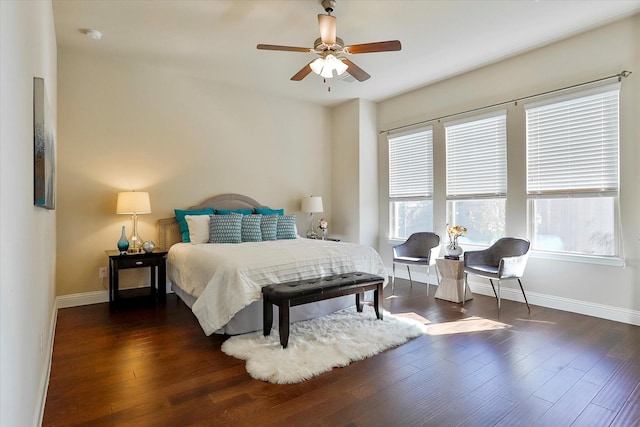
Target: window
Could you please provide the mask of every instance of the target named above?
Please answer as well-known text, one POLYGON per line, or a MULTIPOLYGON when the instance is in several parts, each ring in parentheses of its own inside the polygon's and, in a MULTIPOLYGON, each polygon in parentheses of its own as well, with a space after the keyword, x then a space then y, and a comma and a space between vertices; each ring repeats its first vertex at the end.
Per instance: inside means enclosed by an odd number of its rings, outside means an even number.
POLYGON ((528 221, 532 245, 534 250, 601 256, 618 256, 617 224, 619 143, 618 124, 618 111, 619 85, 601 87, 560 98, 555 98, 538 103, 525 105, 527 126, 527 189, 529 209, 528 221))
POLYGON ((433 230, 433 135, 432 128, 428 127, 403 133, 388 135, 389 151, 389 238, 405 239, 415 232, 433 230))
POLYGON ((490 114, 445 124, 446 132, 446 166, 447 222, 453 225, 461 225, 467 228, 467 235, 461 237, 459 241, 475 244, 490 244, 505 234, 505 205, 507 186, 506 129, 506 111, 501 111, 490 114))

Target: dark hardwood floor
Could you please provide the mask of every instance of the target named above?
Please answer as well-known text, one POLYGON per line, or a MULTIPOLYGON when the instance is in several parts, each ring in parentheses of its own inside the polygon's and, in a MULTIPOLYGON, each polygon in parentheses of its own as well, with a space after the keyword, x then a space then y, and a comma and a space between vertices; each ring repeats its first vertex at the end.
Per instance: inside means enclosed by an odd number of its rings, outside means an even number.
POLYGON ((89 425, 94 426, 266 426, 532 426, 640 426, 640 327, 534 306, 529 314, 524 304, 504 300, 499 319, 494 298, 478 295, 464 306, 434 299, 435 287, 427 298, 424 285, 398 280, 395 297, 385 296, 384 307, 393 314, 404 313, 423 317, 430 324, 429 333, 396 348, 296 385, 275 385, 252 379, 245 371, 244 362, 221 353, 222 336, 205 337, 190 309, 169 294, 166 308, 140 308, 110 314, 107 303, 59 310, 50 379, 43 426, 89 425))

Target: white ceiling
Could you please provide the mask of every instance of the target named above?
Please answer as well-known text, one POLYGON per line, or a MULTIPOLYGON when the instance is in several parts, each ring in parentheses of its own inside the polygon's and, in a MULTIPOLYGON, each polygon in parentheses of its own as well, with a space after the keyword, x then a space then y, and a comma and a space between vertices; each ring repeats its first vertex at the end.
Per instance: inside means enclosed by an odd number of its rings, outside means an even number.
POLYGON ((549 43, 640 11, 640 0, 614 1, 539 1, 519 0, 477 1, 379 0, 338 0, 334 13, 338 22, 338 35, 347 45, 398 39, 402 44, 402 51, 353 55, 349 58, 373 77, 364 82, 348 82, 331 79, 324 83, 322 78, 312 73, 301 82, 290 82, 289 78, 313 58, 314 54, 256 50, 257 43, 310 47, 319 35, 316 14, 324 13, 319 0, 54 0, 53 5, 58 46, 103 54, 130 57, 219 83, 248 88, 326 105, 333 105, 355 98, 378 101, 549 43), (101 41, 90 40, 79 31, 83 28, 94 28, 104 33, 101 41))

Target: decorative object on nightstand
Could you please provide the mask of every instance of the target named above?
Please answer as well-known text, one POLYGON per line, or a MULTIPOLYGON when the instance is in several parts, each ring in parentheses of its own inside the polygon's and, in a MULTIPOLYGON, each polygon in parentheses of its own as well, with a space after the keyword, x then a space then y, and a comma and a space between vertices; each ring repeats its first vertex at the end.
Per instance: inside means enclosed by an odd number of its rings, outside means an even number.
POLYGON ((125 226, 122 226, 121 236, 117 243, 118 250, 119 250, 121 255, 122 255, 126 254, 129 247, 129 242, 126 236, 125 226))
POLYGON ((119 214, 132 214, 132 219, 133 231, 129 240, 130 244, 130 252, 135 253, 141 252, 142 240, 138 234, 137 226, 138 222, 138 215, 151 213, 149 193, 147 192, 141 192, 132 191, 128 192, 122 192, 118 193, 116 213, 119 214))
POLYGON ((143 243, 142 248, 143 249, 145 253, 152 253, 155 247, 155 243, 153 241, 149 240, 148 240, 143 243))
POLYGON ((319 222, 319 224, 318 228, 320 228, 322 236, 322 240, 327 240, 327 234, 328 222, 323 218, 321 218, 319 222))
POLYGON ((466 228, 459 225, 453 226, 447 225, 447 233, 449 236, 449 244, 445 246, 445 253, 446 251, 445 259, 459 260, 463 252, 462 248, 458 244, 458 238, 463 235, 467 232, 466 228))
POLYGON ((317 239, 317 235, 314 229, 313 224, 313 213, 323 212, 323 206, 322 197, 318 196, 308 196, 310 197, 303 198, 301 202, 301 212, 308 212, 310 216, 308 232, 307 231, 306 237, 312 239, 317 239))

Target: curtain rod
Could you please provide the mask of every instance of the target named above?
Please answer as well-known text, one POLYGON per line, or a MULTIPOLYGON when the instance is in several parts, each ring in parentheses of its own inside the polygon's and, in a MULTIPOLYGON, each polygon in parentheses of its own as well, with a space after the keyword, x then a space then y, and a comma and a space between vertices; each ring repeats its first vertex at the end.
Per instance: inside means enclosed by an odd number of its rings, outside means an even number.
POLYGON ((518 98, 508 101, 501 102, 486 106, 472 109, 461 112, 446 115, 397 127, 379 131, 379 134, 381 134, 432 122, 448 118, 488 109, 533 98, 584 86, 616 78, 620 81, 628 76, 633 72, 624 70, 617 74, 565 87, 518 98))

